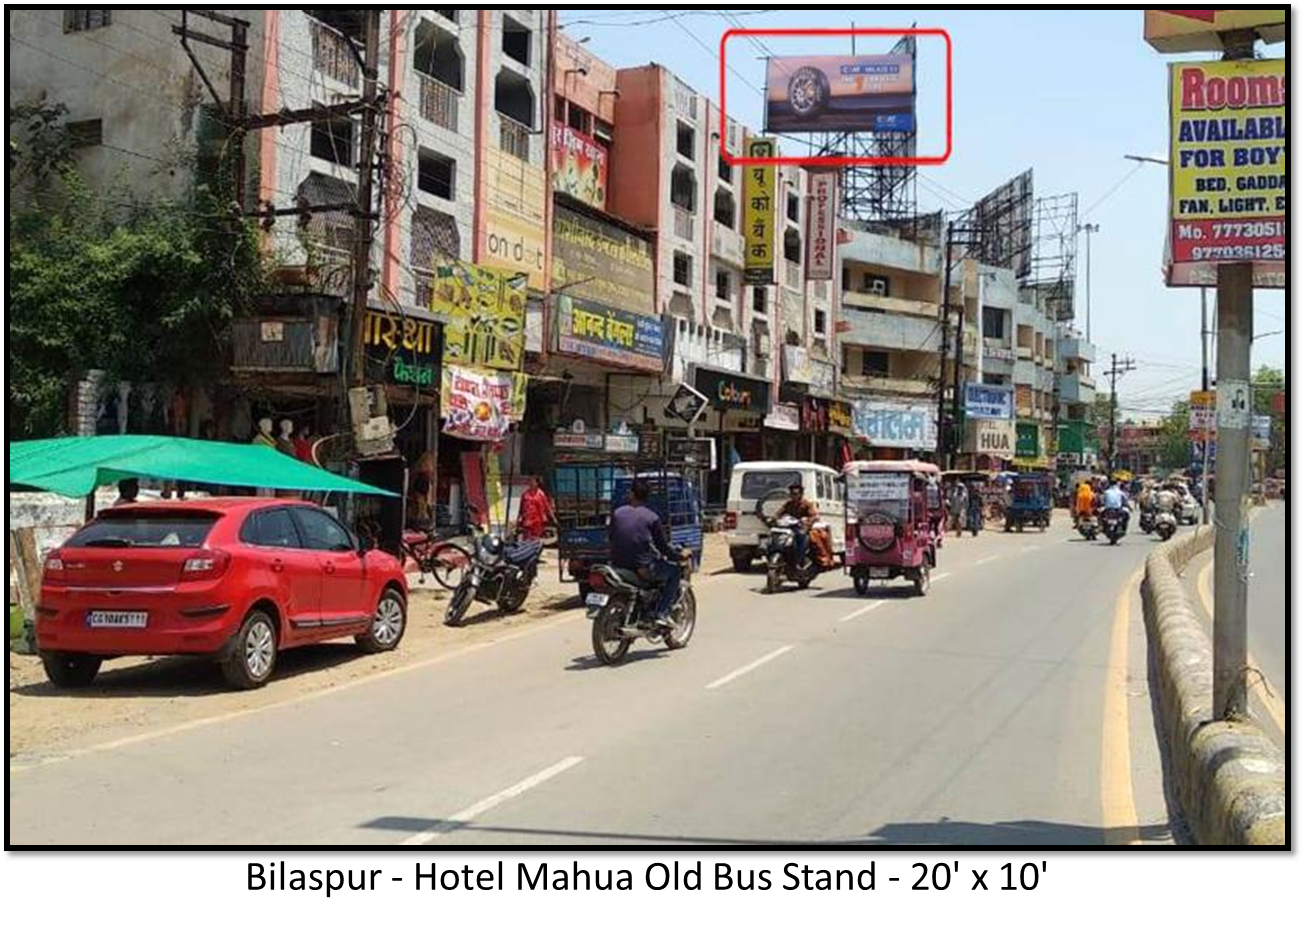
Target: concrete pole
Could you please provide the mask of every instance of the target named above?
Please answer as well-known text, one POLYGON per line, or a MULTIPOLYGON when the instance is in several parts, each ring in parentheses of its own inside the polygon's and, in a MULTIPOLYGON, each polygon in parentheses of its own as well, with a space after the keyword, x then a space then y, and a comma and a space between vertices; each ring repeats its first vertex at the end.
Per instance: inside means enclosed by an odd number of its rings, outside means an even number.
MULTIPOLYGON (((1253 334, 1253 279, 1251 263, 1220 264, 1217 285, 1217 330, 1219 475, 1216 479, 1214 577, 1214 717, 1223 719, 1247 716, 1247 620, 1249 535, 1248 524, 1250 473, 1250 421, 1253 410, 1250 369, 1253 334)), ((1222 34, 1226 60, 1253 58, 1255 32, 1244 30, 1222 34)))
POLYGON ((1218 271, 1218 328, 1217 332, 1219 473, 1216 482, 1216 527, 1214 569, 1214 716, 1223 719, 1246 716, 1248 549, 1248 514, 1250 418, 1253 406, 1250 385, 1250 361, 1253 326, 1252 264, 1222 264, 1218 271))

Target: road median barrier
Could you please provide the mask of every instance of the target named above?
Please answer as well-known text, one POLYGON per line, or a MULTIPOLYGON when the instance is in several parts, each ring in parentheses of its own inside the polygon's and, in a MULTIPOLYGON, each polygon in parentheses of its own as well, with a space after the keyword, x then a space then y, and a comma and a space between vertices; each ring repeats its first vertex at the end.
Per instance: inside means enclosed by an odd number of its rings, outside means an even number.
POLYGON ((1235 846, 1285 846, 1285 761, 1282 753, 1252 720, 1224 721, 1213 719, 1213 656, 1211 639, 1199 619, 1177 574, 1193 557, 1213 546, 1213 529, 1201 528, 1159 547, 1147 557, 1142 589, 1147 629, 1158 672, 1162 728, 1168 740, 1175 791, 1191 833, 1200 844, 1235 846))

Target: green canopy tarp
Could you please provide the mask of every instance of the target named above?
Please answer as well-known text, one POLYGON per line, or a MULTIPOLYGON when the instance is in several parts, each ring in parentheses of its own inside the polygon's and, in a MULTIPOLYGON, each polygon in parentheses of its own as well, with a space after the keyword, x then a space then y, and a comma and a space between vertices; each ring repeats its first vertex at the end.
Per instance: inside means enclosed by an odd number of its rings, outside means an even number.
POLYGON ((70 437, 9 443, 7 484, 35 488, 70 497, 83 497, 97 488, 129 477, 229 486, 320 492, 360 493, 391 496, 395 494, 301 462, 270 447, 147 435, 113 435, 92 437, 70 437))

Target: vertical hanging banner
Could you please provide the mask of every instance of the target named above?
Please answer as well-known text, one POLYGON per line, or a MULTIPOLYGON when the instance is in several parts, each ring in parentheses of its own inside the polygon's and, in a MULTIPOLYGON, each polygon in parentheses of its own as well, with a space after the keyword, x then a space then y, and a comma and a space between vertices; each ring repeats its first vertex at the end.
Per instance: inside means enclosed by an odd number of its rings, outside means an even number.
POLYGON ((1169 286, 1215 285, 1218 263, 1252 262, 1255 286, 1280 288, 1285 286, 1287 180, 1286 175, 1286 80, 1284 59, 1186 62, 1170 64, 1170 221, 1167 272, 1169 286))
MULTIPOLYGON (((744 260, 744 278, 747 285, 770 285, 774 283, 775 249, 775 222, 776 168, 771 164, 762 165, 754 164, 746 167, 744 173, 744 206, 743 215, 746 250, 744 260)), ((747 156, 751 158, 774 158, 778 152, 774 140, 766 138, 749 138, 746 147, 747 156)))
POLYGON ((513 370, 521 369, 525 344, 525 313, 527 297, 527 277, 462 262, 452 262, 436 266, 431 311, 444 317, 444 345, 443 358, 445 363, 513 370))
POLYGON ((840 172, 829 170, 813 171, 808 174, 809 206, 807 213, 808 220, 806 266, 806 279, 814 281, 833 280, 836 249, 836 219, 838 212, 838 191, 840 172))

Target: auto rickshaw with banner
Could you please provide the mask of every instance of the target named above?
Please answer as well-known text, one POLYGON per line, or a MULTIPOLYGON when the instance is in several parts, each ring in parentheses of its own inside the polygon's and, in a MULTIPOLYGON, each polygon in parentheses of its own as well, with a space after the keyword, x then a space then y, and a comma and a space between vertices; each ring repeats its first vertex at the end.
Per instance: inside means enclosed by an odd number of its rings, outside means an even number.
POLYGON ((1053 502, 1054 478, 1051 473, 1043 471, 1030 471, 1013 474, 1010 487, 1009 500, 1005 510, 1005 532, 1016 530, 1022 532, 1026 524, 1044 530, 1049 527, 1053 502))
POLYGON ((940 470, 932 464, 913 460, 901 461, 857 461, 846 464, 842 472, 846 487, 846 564, 857 594, 868 595, 872 581, 904 578, 913 583, 917 595, 925 595, 929 588, 931 570, 936 566, 938 543, 934 527, 934 511, 930 506, 929 485, 936 482, 940 470))

